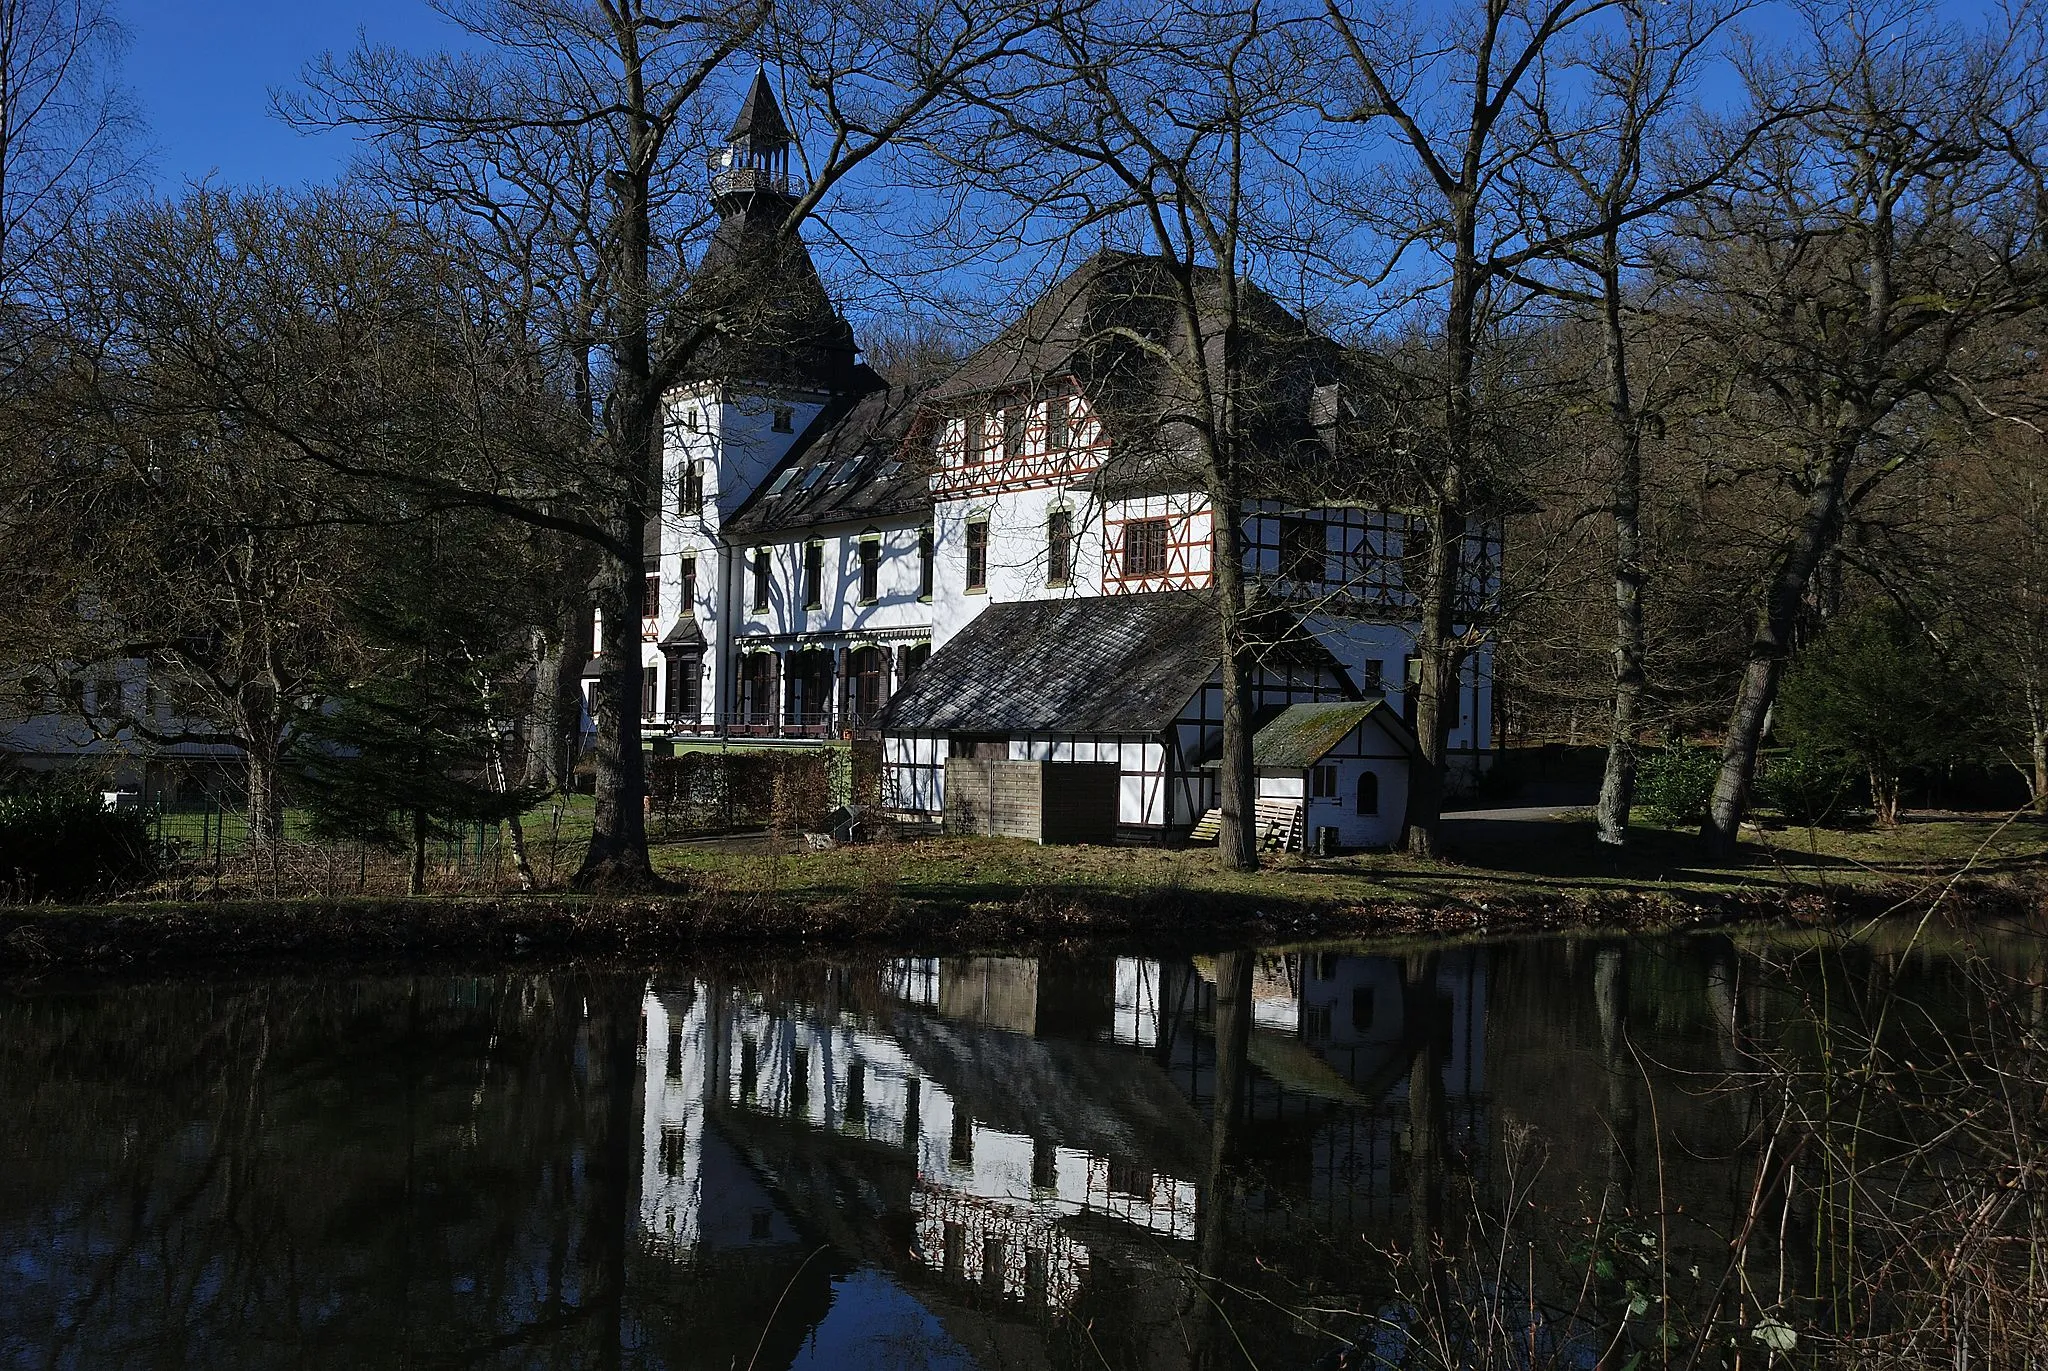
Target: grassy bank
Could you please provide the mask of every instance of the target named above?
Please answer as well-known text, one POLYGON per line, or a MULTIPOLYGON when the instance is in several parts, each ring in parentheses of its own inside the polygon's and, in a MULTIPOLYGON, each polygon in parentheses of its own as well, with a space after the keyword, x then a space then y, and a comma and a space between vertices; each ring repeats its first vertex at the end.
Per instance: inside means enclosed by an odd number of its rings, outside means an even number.
POLYGON ((299 899, 270 894, 258 873, 216 872, 202 889, 192 879, 131 901, 87 907, 28 906, 0 909, 0 967, 231 965, 294 961, 349 964, 579 956, 651 961, 709 948, 896 948, 934 953, 1090 941, 1194 949, 1233 942, 1401 934, 1436 936, 1570 927, 1653 928, 1764 920, 1815 924, 1948 900, 1952 906, 2025 916, 2048 887, 2048 824, 1972 817, 1925 817, 1890 831, 1791 831, 1757 834, 1730 865, 1697 864, 1690 835, 1646 829, 1626 850, 1600 846, 1582 819, 1457 821, 1449 826, 1450 856, 1430 863, 1395 854, 1271 858, 1257 874, 1223 870, 1212 849, 1045 848, 1009 840, 881 841, 825 851, 793 850, 764 836, 659 844, 655 860, 670 889, 652 896, 516 894, 465 880, 460 890, 412 900, 343 890, 299 899))

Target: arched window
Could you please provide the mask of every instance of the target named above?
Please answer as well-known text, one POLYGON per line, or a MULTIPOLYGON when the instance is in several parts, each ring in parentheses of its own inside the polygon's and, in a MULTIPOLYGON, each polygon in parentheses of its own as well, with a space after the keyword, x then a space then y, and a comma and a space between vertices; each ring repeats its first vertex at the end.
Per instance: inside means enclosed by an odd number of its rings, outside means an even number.
POLYGON ((1357 789, 1357 813, 1361 815, 1377 815, 1379 811, 1379 778, 1375 772, 1368 770, 1360 774, 1357 789))

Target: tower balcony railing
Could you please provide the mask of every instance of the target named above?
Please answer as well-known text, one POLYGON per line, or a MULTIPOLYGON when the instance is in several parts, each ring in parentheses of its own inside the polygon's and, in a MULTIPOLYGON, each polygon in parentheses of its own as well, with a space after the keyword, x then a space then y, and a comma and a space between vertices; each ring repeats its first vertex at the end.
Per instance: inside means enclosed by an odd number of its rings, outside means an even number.
POLYGON ((798 193, 799 182, 788 172, 755 167, 715 165, 711 180, 711 193, 718 197, 743 194, 768 193, 794 198, 798 193))

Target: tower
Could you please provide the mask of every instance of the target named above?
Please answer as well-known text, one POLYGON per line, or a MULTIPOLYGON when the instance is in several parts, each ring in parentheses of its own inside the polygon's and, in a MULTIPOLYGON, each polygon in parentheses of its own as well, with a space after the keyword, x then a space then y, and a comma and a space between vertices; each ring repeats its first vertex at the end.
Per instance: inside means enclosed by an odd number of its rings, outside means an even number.
POLYGON ((792 218, 801 190, 791 171, 792 135, 764 71, 757 71, 722 146, 709 152, 710 200, 718 221, 681 301, 681 314, 707 334, 665 397, 658 612, 644 628, 654 720, 712 725, 733 708, 726 649, 738 599, 745 594, 752 549, 728 546, 723 527, 807 433, 876 382, 858 363, 852 331, 831 300, 792 218))

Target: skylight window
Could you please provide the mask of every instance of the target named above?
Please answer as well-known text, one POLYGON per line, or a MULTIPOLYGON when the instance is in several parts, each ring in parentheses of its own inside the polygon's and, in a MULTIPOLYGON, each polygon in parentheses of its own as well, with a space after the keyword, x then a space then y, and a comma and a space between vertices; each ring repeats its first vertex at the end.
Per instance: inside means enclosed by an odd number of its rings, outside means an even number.
POLYGON ((765 494, 770 497, 776 496, 785 492, 800 473, 798 469, 792 468, 781 473, 765 494))
POLYGON ((830 469, 830 463, 815 466, 807 470, 801 489, 807 491, 817 486, 830 469))

